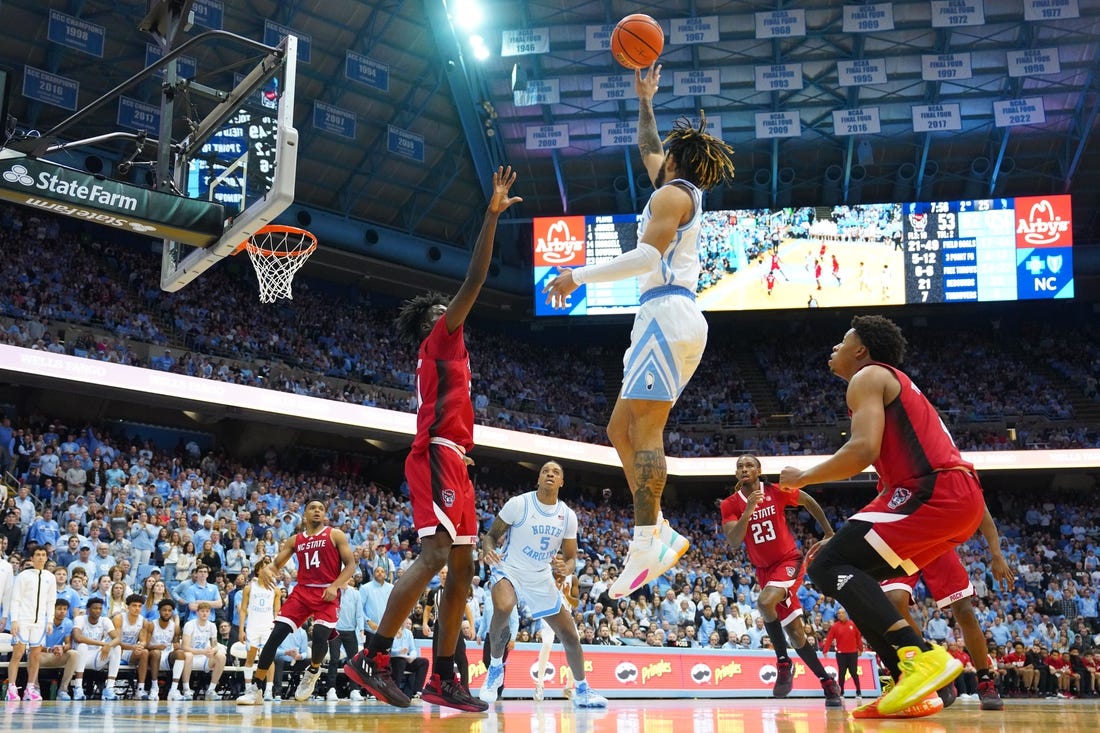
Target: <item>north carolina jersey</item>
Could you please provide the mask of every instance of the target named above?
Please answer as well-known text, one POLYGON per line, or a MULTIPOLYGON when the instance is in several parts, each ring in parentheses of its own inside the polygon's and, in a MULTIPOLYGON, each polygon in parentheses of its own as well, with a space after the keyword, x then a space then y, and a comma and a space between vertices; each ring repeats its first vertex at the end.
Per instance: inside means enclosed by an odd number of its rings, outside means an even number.
POLYGON ((509 499, 499 513, 499 519, 510 525, 501 554, 501 562, 509 570, 509 574, 540 574, 551 575, 550 563, 560 548, 564 539, 576 539, 578 524, 576 513, 560 501, 553 505, 545 505, 538 501, 537 492, 531 491, 509 499))
POLYGON ((79 630, 83 638, 98 642, 103 642, 109 639, 110 635, 114 630, 114 625, 111 619, 105 616, 101 616, 95 624, 91 624, 87 615, 82 615, 77 618, 74 624, 74 630, 79 630))
POLYGON ((888 369, 898 380, 901 386, 899 397, 885 407, 885 421, 879 455, 874 466, 880 477, 882 487, 891 488, 903 485, 912 478, 929 475, 938 470, 961 468, 973 471, 973 465, 963 459, 948 430, 932 405, 905 373, 889 365, 873 362, 878 366, 888 369))
POLYGON ((141 632, 145 623, 145 619, 139 615, 136 621, 131 623, 127 614, 122 614, 121 628, 120 630, 121 642, 127 644, 136 644, 139 640, 141 632))
MULTIPOLYGON (((641 295, 657 287, 676 286, 688 289, 693 295, 696 291, 701 267, 698 252, 698 237, 701 229, 702 211, 702 190, 685 179, 674 179, 664 185, 676 185, 687 191, 693 199, 694 212, 690 220, 677 228, 676 233, 662 257, 661 265, 658 269, 639 276, 639 291, 641 295)), ((650 205, 653 196, 644 208, 638 231, 638 243, 646 242, 645 231, 652 217, 650 205)))
MULTIPOLYGON (((767 568, 800 554, 794 539, 789 529, 784 511, 786 507, 798 505, 799 490, 784 491, 775 485, 761 482, 764 495, 754 510, 745 534, 744 540, 749 560, 755 568, 767 568)), ((742 517, 747 506, 746 495, 739 490, 721 502, 722 523, 736 522, 742 517)))
POLYGON ((176 623, 173 618, 169 623, 167 627, 162 627, 159 620, 153 622, 150 638, 150 646, 163 646, 170 649, 176 637, 176 623))
POLYGON ((474 415, 471 397, 471 374, 468 354, 461 325, 454 333, 448 333, 445 317, 440 317, 420 346, 416 371, 417 427, 412 447, 424 449, 428 442, 449 442, 466 451, 473 448, 473 433, 474 415))
POLYGON ((342 567, 339 551, 331 537, 332 528, 327 526, 314 535, 306 535, 303 531, 295 536, 295 553, 298 570, 297 581, 299 585, 311 587, 328 587, 340 574, 342 567))
POLYGON ((216 642, 217 628, 214 623, 208 620, 206 624, 200 624, 199 620, 196 618, 187 622, 183 629, 183 636, 191 638, 190 648, 195 649, 204 649, 211 648, 216 642))
POLYGON ((270 626, 274 618, 274 595, 275 591, 265 588, 256 581, 250 582, 249 601, 247 608, 246 627, 260 627, 264 625, 270 626))

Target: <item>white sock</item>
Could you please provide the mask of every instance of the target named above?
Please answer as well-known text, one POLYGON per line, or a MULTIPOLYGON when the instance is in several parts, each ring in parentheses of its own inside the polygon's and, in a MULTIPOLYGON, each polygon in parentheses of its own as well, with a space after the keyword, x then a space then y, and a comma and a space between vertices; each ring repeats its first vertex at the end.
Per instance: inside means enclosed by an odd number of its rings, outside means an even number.
POLYGON ((490 666, 503 666, 503 656, 499 657, 491 656, 490 662, 490 666))
POLYGON ((645 525, 647 526, 637 525, 634 530, 634 540, 651 540, 655 536, 657 527, 656 525, 645 525))
POLYGON ((250 684, 253 678, 254 666, 250 666, 243 669, 243 674, 244 680, 246 684, 250 684))

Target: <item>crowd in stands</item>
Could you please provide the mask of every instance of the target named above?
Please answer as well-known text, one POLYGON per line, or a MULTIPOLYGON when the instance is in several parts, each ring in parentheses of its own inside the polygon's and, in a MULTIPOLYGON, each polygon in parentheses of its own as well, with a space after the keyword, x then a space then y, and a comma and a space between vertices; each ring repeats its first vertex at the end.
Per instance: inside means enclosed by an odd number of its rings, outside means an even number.
MULTIPOLYGON (((387 587, 410 565, 419 550, 406 497, 352 473, 291 471, 275 457, 256 467, 212 451, 204 455, 193 446, 161 447, 141 438, 112 434, 102 426, 65 426, 62 421, 13 416, 0 421, 0 444, 29 446, 28 451, 0 454, 0 467, 14 474, 18 486, 0 508, 0 551, 18 572, 35 547, 44 547, 71 615, 80 615, 91 597, 103 599, 105 615, 123 613, 130 592, 142 594, 149 615, 162 597, 174 598, 182 621, 201 599, 211 603, 216 621, 232 640, 239 620, 239 594, 254 564, 296 531, 307 496, 327 498, 330 524, 347 532, 358 568, 354 582, 363 602, 359 624, 378 623, 387 587)), ((610 491, 567 498, 578 512, 580 535, 578 626, 586 643, 737 649, 762 649, 768 639, 754 601, 760 588, 742 550, 730 551, 719 528, 719 514, 713 503, 691 502, 665 510, 677 529, 692 539, 692 550, 673 571, 628 599, 613 601, 608 595, 630 538, 629 502, 615 501, 610 491)), ((1096 601, 1100 582, 1100 507, 1086 496, 1002 494, 990 499, 1006 558, 1018 579, 1014 590, 996 587, 989 570, 989 554, 980 535, 958 548, 976 589, 976 605, 995 656, 1008 654, 1016 642, 1043 650, 1043 661, 1055 650, 1086 665, 1100 640, 1096 601)), ((930 638, 951 643, 961 638, 949 610, 938 610, 919 584, 915 613, 930 638)), ((839 606, 807 582, 799 591, 811 637, 823 640, 839 606)), ((484 528, 509 497, 532 487, 498 484, 491 471, 478 473, 479 511, 484 528)), ((471 641, 483 639, 488 629, 484 567, 471 600, 465 632, 471 641)), ((860 505, 859 499, 817 491, 817 499, 835 528, 860 505)), ((804 549, 819 533, 804 510, 790 519, 793 532, 804 549)), ((414 637, 430 636, 434 621, 421 603, 411 618, 414 637)), ((1036 683, 1035 694, 1086 693, 1084 682, 1051 693, 1050 672, 1036 683)), ((528 619, 520 620, 518 639, 538 638, 528 619)), ((292 587, 295 572, 290 564, 280 578, 285 587, 292 587)), ((1020 681, 1008 676, 1005 691, 1020 681)))
MULTIPOLYGON (((159 289, 159 260, 142 249, 71 229, 54 217, 0 205, 0 243, 8 254, 0 263, 0 277, 9 286, 0 307, 0 316, 8 319, 0 334, 2 343, 407 412, 414 410, 413 381, 415 346, 398 340, 392 325, 395 306, 375 306, 368 294, 333 292, 300 277, 292 306, 255 306, 253 277, 247 267, 219 266, 176 294, 159 289), (79 260, 76 271, 61 264, 79 260)), ((697 373, 671 414, 668 454, 689 457, 727 454, 733 448, 780 454, 831 451, 843 441, 838 427, 846 415, 842 388, 824 364, 837 335, 806 327, 800 331, 751 340, 751 351, 773 394, 755 396, 732 364, 745 343, 716 332, 697 373), (759 398, 778 400, 782 417, 760 415, 759 398)), ((1041 356, 1086 395, 1097 396, 1096 377, 1100 348, 1095 326, 1089 339, 1045 329, 1041 337, 1007 338, 995 334, 963 333, 945 343, 941 333, 911 332, 909 371, 972 450, 1098 446, 1096 432, 1063 425, 1042 428, 1043 436, 1021 429, 1013 440, 1002 430, 974 430, 969 424, 1001 419, 1008 415, 1032 415, 1063 422, 1074 416, 1068 397, 1028 357, 1041 356)), ((478 423, 607 445, 605 426, 617 385, 619 345, 549 344, 491 327, 469 329, 468 340, 473 359, 475 407, 478 423)), ((731 219, 712 221, 709 231, 716 243, 727 228, 803 236, 812 222, 810 210, 798 209, 779 220, 731 219)), ((833 212, 848 237, 891 229, 878 207, 839 208, 833 212)))

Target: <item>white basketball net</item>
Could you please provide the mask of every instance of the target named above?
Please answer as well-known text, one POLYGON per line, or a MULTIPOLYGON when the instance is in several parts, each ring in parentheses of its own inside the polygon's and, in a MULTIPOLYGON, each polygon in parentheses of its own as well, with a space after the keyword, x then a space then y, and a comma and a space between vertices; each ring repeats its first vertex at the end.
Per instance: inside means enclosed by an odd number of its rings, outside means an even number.
POLYGON ((262 303, 271 303, 280 298, 293 299, 292 290, 293 277, 317 247, 316 238, 309 232, 289 227, 273 229, 266 228, 251 236, 245 246, 256 271, 259 287, 259 298, 262 303))

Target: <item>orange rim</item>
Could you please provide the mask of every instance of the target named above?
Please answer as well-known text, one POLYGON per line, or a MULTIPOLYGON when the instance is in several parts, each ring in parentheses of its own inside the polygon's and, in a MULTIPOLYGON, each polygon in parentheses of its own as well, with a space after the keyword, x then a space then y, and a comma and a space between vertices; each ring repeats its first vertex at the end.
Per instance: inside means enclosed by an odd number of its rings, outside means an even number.
POLYGON ((268 225, 259 229, 248 238, 240 243, 231 255, 236 255, 245 250, 264 257, 295 257, 308 256, 317 248, 318 242, 316 237, 309 231, 296 227, 284 225, 268 225), (270 250, 253 244, 253 240, 265 234, 283 234, 300 236, 310 241, 310 246, 287 252, 270 250))

